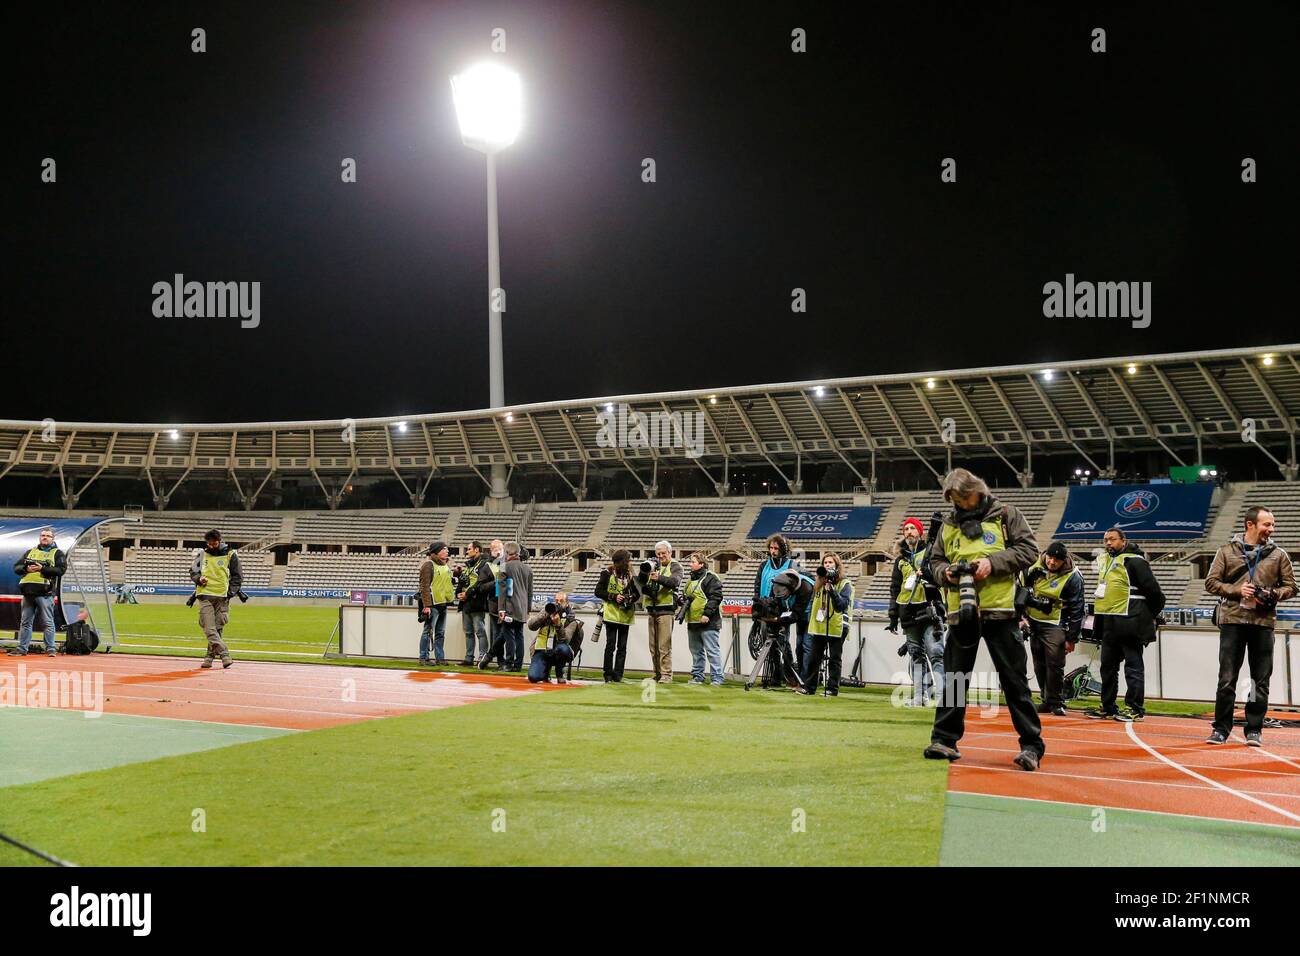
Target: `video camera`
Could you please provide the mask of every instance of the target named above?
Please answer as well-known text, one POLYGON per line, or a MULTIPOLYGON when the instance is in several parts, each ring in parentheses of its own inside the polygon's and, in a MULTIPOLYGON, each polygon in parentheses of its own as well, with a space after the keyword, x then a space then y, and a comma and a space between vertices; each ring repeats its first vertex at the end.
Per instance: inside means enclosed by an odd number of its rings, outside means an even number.
MULTIPOLYGON (((242 603, 246 603, 250 598, 243 592, 242 588, 227 595, 227 597, 234 596, 238 598, 242 603)), ((197 591, 194 591, 186 602, 186 607, 192 607, 196 602, 199 596, 197 591)))
POLYGON ((778 618, 784 610, 781 603, 777 598, 769 596, 755 598, 751 610, 751 617, 759 619, 778 618))

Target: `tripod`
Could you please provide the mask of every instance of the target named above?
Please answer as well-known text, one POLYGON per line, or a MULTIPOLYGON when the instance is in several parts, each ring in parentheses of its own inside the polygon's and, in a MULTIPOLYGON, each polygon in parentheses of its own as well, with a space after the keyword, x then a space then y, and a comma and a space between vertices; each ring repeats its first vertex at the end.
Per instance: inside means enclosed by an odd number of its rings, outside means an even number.
POLYGON ((761 673, 761 685, 766 688, 784 683, 792 689, 803 687, 802 681, 796 670, 786 635, 781 628, 772 628, 767 622, 756 621, 750 636, 751 651, 758 639, 761 643, 755 655, 755 663, 745 687, 746 692, 758 683, 761 673))

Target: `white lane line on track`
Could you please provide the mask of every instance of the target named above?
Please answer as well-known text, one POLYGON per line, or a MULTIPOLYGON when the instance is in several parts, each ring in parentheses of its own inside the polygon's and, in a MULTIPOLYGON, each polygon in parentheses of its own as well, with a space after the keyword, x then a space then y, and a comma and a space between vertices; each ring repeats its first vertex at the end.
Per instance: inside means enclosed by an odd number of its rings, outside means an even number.
MULTIPOLYGON (((1167 781, 1147 781, 1121 777, 1101 776, 1040 770, 1034 772, 1035 777, 1057 777, 1069 780, 1086 780, 1113 784, 1120 783, 1127 785, 1147 786, 1191 790, 1206 795, 1206 787, 1189 784, 1172 783, 1167 781)), ((984 771, 1015 774, 1026 777, 1026 772, 1016 767, 1009 766, 1003 767, 974 764, 961 765, 959 761, 952 769, 959 772, 984 771)), ((1277 797, 1275 793, 1260 793, 1261 796, 1277 797)), ((1255 791, 1234 792, 1242 796, 1255 791)), ((965 792, 980 793, 980 791, 967 791, 957 790, 951 792, 965 792)), ((1287 815, 1287 811, 1278 810, 1277 812, 1287 815)), ((1300 817, 1293 818, 1300 822, 1300 817)), ((990 794, 995 797, 1000 794, 990 794)))
POLYGON ((1134 724, 1128 723, 1124 728, 1131 739, 1154 757, 1185 774, 1226 792, 1300 824, 1300 815, 1275 806, 1248 794, 1211 779, 1185 767, 1155 750, 1139 737, 1134 730, 1134 724))
MULTIPOLYGON (((1200 754, 1211 753, 1225 754, 1247 758, 1253 756, 1253 749, 1244 747, 1220 747, 1213 749, 1197 736, 1198 743, 1193 745, 1163 745, 1166 752, 1180 752, 1200 754)), ((1069 736, 1058 734, 1044 734, 1044 741, 1049 744, 1057 742, 1087 744, 1100 748, 1118 748, 1131 751, 1131 744, 1126 740, 1110 740, 1092 736, 1069 736)), ((1228 763, 1223 764, 1203 765, 1214 769, 1231 770, 1235 772, 1249 772, 1279 774, 1283 776, 1296 777, 1300 775, 1277 771, 1261 771, 1228 763)), ((980 739, 1015 739, 1015 731, 966 735, 962 740, 963 746, 980 739)), ((1284 762, 1292 763, 1285 758, 1277 757, 1284 762)), ((1055 754, 1054 750, 1049 749, 1048 753, 1055 754)), ((1103 757, 1102 759, 1124 759, 1103 757)), ((1300 765, 1291 764, 1299 769, 1300 765)))
MULTIPOLYGON (((1185 766, 1206 770, 1229 771, 1235 773, 1249 773, 1294 780, 1300 779, 1300 775, 1288 772, 1248 768, 1229 765, 1210 765, 1189 763, 1185 766)), ((1045 757, 1055 759, 1097 760, 1151 765, 1149 760, 1141 757, 1118 757, 1067 753, 1049 749, 1045 757)), ((1019 753, 1019 745, 1008 748, 973 746, 964 745, 963 749, 1012 754, 1019 753)), ((1300 799, 1300 790, 1294 795, 1300 799)))
MULTIPOLYGON (((122 692, 124 688, 147 688, 157 690, 186 691, 168 699, 173 700, 184 700, 191 703, 211 703, 220 705, 219 701, 200 700, 196 695, 205 693, 239 696, 252 696, 256 698, 273 698, 323 703, 335 703, 330 697, 321 695, 289 694, 270 693, 260 690, 231 690, 193 685, 180 687, 173 684, 152 684, 134 681, 129 684, 105 684, 105 698, 128 697, 135 699, 160 700, 155 697, 140 697, 122 692)), ((435 697, 423 703, 376 699, 363 695, 358 695, 358 701, 342 703, 363 703, 368 705, 410 708, 422 711, 432 709, 429 705, 444 701, 448 697, 435 697)), ((475 702, 509 698, 491 697, 468 697, 456 694, 455 701, 475 702)))
POLYGON ((1300 764, 1272 752, 1262 746, 1257 748, 1253 748, 1266 755, 1285 764, 1300 770, 1300 764))

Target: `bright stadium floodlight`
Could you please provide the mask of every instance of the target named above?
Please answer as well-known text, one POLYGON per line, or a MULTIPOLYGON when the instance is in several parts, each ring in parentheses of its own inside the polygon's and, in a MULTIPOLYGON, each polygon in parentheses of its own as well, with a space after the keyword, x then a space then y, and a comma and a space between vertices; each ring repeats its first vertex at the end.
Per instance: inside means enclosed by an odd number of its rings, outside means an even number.
MULTIPOLYGON (((494 62, 481 62, 451 77, 454 104, 463 144, 485 154, 487 174, 488 261, 489 281, 489 375, 490 407, 499 408, 505 405, 501 314, 505 307, 500 277, 496 175, 496 153, 516 142, 522 125, 522 85, 519 75, 494 62)), ((506 465, 494 463, 491 467, 490 498, 500 500, 508 497, 506 465)))
POLYGON ((1265 355, 1262 360, 1263 365, 1267 366, 1271 366, 1274 361, 1274 357, 1271 355, 1265 355))
POLYGON ((454 103, 463 143, 467 146, 489 154, 514 144, 522 125, 522 87, 519 75, 495 62, 481 62, 451 77, 454 103))
POLYGON ((926 389, 933 390, 936 386, 935 379, 931 378, 926 380, 926 389))
POLYGON ((396 431, 404 433, 407 429, 407 422, 404 421, 396 423, 396 431))
POLYGON ((1053 380, 1054 376, 1054 371, 1051 369, 1047 369, 1042 372, 1042 376, 1045 381, 1049 381, 1053 380))

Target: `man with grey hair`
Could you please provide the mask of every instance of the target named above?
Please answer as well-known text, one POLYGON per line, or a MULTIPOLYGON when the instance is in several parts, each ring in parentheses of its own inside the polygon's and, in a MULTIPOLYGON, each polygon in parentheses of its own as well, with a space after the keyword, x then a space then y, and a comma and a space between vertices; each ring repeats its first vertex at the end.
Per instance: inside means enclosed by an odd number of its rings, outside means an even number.
POLYGON ((672 683, 671 637, 676 605, 676 593, 683 579, 683 572, 680 563, 672 559, 672 546, 666 539, 655 544, 655 560, 638 577, 638 584, 648 616, 649 649, 655 678, 660 683, 672 683))
POLYGON ((503 670, 521 671, 523 662, 523 628, 532 607, 533 587, 532 569, 522 560, 523 549, 518 542, 510 541, 503 546, 506 560, 496 581, 498 606, 498 636, 486 660, 496 652, 502 653, 503 670))
POLYGON ((55 543, 55 531, 51 526, 40 529, 38 544, 30 549, 14 563, 13 570, 19 577, 19 589, 22 599, 18 647, 7 652, 13 656, 26 656, 31 641, 35 616, 39 612, 42 618, 45 649, 47 656, 56 656, 56 627, 54 613, 54 597, 59 580, 66 570, 66 555, 55 543))
POLYGON ((1040 555, 1032 529, 1018 509, 993 497, 985 482, 964 468, 956 468, 943 479, 944 498, 952 505, 927 553, 924 564, 932 581, 945 589, 947 617, 950 629, 944 656, 945 686, 935 717, 931 744, 923 751, 926 758, 956 760, 961 756, 956 746, 965 730, 965 695, 976 660, 980 639, 984 640, 994 664, 1022 749, 1013 762, 1026 771, 1036 770, 1045 751, 1038 714, 1033 703, 1027 677, 1028 658, 1018 624, 1015 602, 1018 574, 1032 566, 1040 555))

